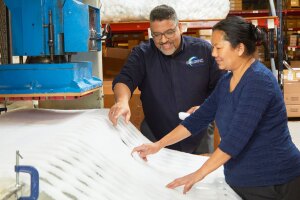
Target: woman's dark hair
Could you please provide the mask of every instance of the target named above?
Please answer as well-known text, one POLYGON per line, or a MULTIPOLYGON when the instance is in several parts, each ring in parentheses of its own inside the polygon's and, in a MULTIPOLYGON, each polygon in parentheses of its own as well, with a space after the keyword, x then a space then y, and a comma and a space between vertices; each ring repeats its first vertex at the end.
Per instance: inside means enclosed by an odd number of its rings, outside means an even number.
POLYGON ((237 16, 230 16, 223 20, 222 20, 212 27, 213 31, 218 30, 225 32, 224 39, 230 42, 232 47, 234 48, 239 44, 241 43, 245 45, 247 55, 251 55, 255 52, 256 48, 256 46, 266 42, 266 36, 265 32, 260 29, 252 24, 251 22, 247 22, 246 20, 241 17, 237 16))
POLYGON ((160 21, 165 20, 173 20, 177 25, 178 21, 177 15, 175 11, 172 7, 163 4, 163 5, 156 6, 155 9, 154 7, 150 13, 150 22, 156 21, 156 20, 160 21))

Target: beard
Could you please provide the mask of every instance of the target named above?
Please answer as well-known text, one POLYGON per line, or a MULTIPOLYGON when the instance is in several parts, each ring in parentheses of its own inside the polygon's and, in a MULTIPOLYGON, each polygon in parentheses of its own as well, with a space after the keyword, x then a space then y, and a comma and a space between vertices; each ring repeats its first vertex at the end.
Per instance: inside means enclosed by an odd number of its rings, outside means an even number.
POLYGON ((176 50, 177 49, 174 43, 175 42, 171 42, 167 41, 169 42, 161 43, 159 44, 160 50, 164 55, 170 55, 174 54, 174 53, 176 50))

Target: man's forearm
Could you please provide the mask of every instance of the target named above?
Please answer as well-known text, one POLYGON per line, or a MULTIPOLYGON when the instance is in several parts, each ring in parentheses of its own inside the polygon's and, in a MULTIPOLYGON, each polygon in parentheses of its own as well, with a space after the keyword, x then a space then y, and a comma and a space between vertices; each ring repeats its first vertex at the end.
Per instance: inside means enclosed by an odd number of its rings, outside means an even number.
POLYGON ((129 101, 131 96, 131 92, 127 85, 126 85, 123 83, 117 83, 114 87, 113 89, 114 93, 115 102, 125 101, 127 102, 129 101))

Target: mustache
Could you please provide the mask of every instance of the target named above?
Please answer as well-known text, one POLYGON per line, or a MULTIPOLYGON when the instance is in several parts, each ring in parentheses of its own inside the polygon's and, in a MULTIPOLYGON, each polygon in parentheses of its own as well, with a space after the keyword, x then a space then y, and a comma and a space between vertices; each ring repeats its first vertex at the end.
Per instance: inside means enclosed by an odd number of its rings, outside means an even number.
POLYGON ((168 42, 163 42, 165 43, 161 42, 158 44, 160 45, 169 44, 167 43, 171 44, 171 42, 167 41, 168 42))

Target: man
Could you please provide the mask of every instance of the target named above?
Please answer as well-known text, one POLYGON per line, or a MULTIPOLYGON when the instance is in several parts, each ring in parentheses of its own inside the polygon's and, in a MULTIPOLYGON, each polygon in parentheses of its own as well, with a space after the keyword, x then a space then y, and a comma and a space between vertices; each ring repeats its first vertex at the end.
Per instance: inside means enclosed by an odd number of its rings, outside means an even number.
MULTIPOLYGON (((181 121, 178 117, 179 112, 186 111, 193 112, 197 105, 201 105, 213 90, 221 74, 211 54, 211 45, 207 42, 198 38, 194 38, 186 36, 182 36, 181 25, 178 20, 175 10, 167 5, 161 5, 154 8, 150 14, 150 28, 153 39, 134 48, 129 56, 127 61, 120 73, 113 81, 113 87, 116 104, 110 108, 109 118, 115 126, 119 117, 123 115, 127 123, 129 121, 131 114, 128 102, 134 90, 138 87, 141 92, 141 99, 145 118, 141 126, 141 132, 149 139, 154 142, 160 139, 166 134, 177 126, 181 121)), ((207 143, 207 130, 203 130, 202 135, 201 133, 169 147, 169 148, 189 153, 197 154, 211 152, 212 148, 213 140, 207 143), (200 146, 200 141, 204 135, 204 146, 200 146)))

